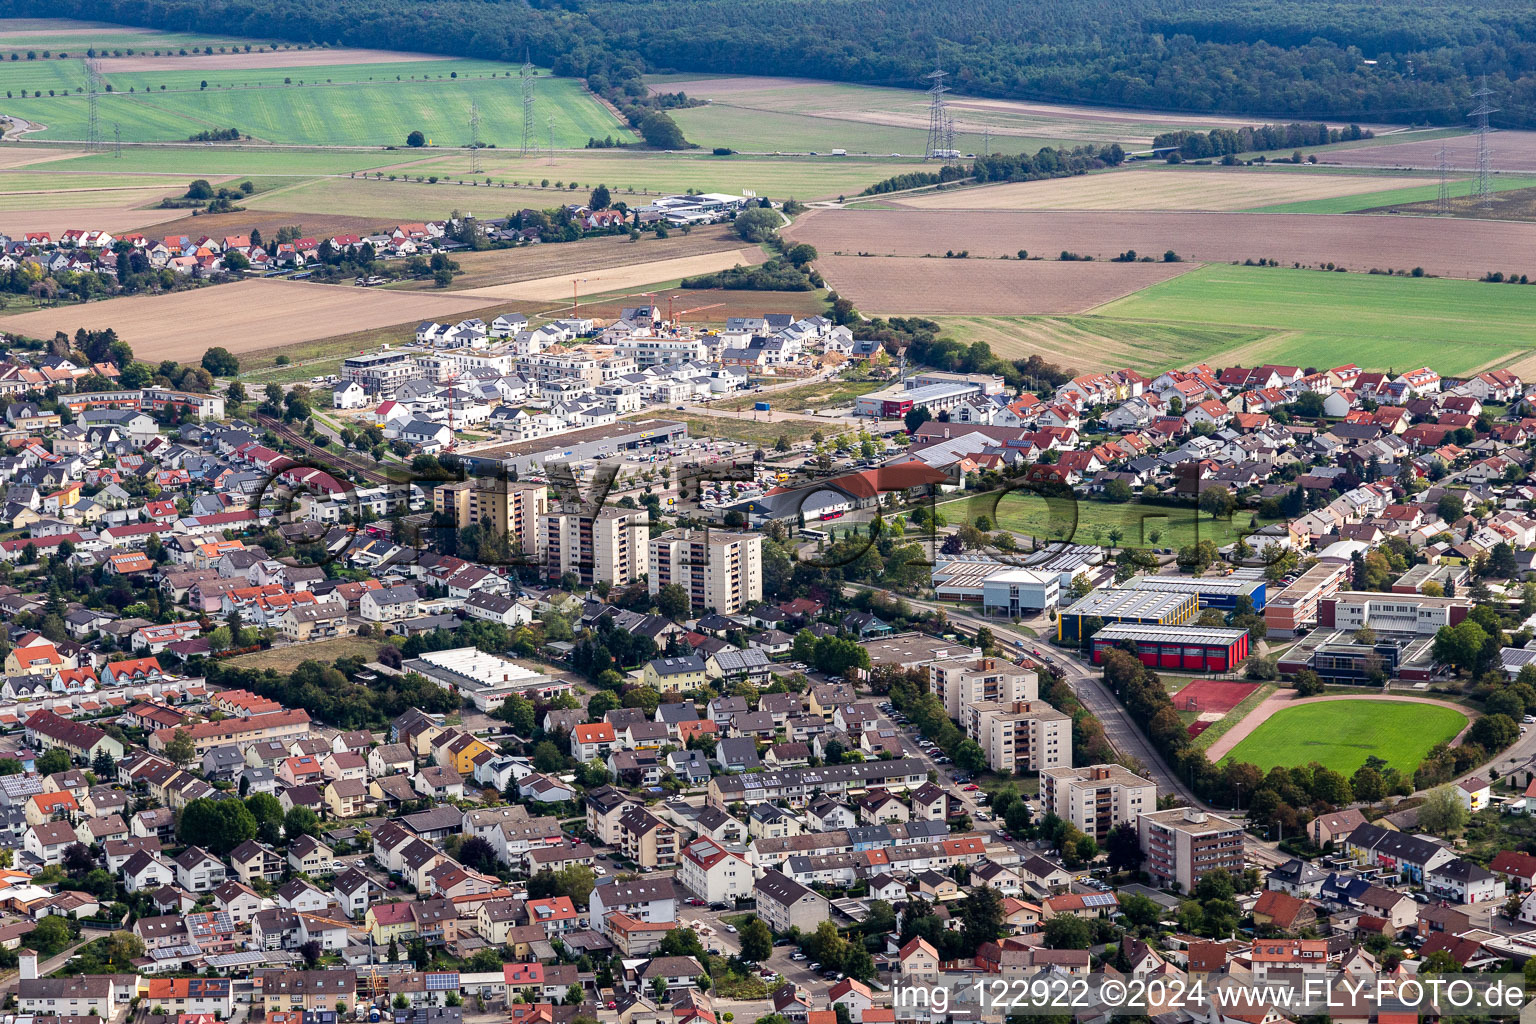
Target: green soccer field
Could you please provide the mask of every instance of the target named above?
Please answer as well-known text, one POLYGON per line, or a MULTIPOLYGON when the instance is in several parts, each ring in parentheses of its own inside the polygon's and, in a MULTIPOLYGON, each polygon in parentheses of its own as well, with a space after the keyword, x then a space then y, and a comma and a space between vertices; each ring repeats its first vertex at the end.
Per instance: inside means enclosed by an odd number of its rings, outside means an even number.
POLYGON ((1455 737, 1467 725, 1467 716, 1453 709, 1427 704, 1361 699, 1345 701, 1325 701, 1282 709, 1260 725, 1227 755, 1230 760, 1252 763, 1265 772, 1276 766, 1289 767, 1316 762, 1349 776, 1371 756, 1380 757, 1401 771, 1412 772, 1432 747, 1455 737))
POLYGON ((1134 547, 1177 548, 1207 539, 1222 547, 1270 522, 1241 511, 1230 520, 1215 520, 1191 506, 1144 505, 1136 501, 1120 504, 1082 498, 1050 498, 1022 489, 1001 494, 993 492, 941 503, 936 507, 951 526, 963 521, 974 523, 980 515, 990 519, 992 526, 1044 541, 1061 541, 1134 547))
POLYGON ((1536 288, 1487 284, 1473 281, 1218 265, 1213 264, 1096 308, 1092 315, 1114 318, 1271 328, 1269 337, 1211 357, 1223 365, 1273 363, 1326 368, 1350 361, 1367 369, 1404 371, 1426 363, 1442 375, 1462 375, 1471 370, 1511 364, 1531 353, 1531 324, 1536 318, 1536 288))

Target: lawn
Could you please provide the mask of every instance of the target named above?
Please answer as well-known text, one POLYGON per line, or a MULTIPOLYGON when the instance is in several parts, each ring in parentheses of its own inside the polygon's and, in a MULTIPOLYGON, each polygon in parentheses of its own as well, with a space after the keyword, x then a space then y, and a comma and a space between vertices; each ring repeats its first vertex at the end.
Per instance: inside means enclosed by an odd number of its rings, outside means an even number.
POLYGON ((1135 501, 1121 504, 1071 497, 1047 497, 1022 489, 1008 492, 990 492, 938 504, 938 509, 950 526, 986 515, 996 527, 1041 540, 1100 544, 1111 543, 1110 531, 1118 529, 1121 535, 1116 545, 1132 547, 1178 548, 1204 539, 1223 547, 1269 522, 1259 518, 1255 527, 1250 527, 1250 515, 1241 511, 1231 520, 1214 520, 1191 506, 1144 505, 1135 501))
POLYGON ((1337 700, 1283 708, 1246 737, 1230 752, 1229 759, 1252 763, 1264 771, 1276 766, 1288 767, 1316 762, 1349 776, 1371 756, 1380 757, 1403 772, 1412 772, 1435 744, 1453 739, 1468 722, 1464 713, 1433 705, 1363 699, 1349 702, 1347 711, 1337 700))
MULTIPOLYGON (((443 60, 382 65, 356 64, 319 67, 112 73, 113 92, 99 96, 99 119, 105 126, 120 125, 124 142, 180 141, 203 129, 233 127, 259 140, 288 145, 404 145, 409 132, 420 129, 435 146, 465 146, 471 142, 469 123, 472 102, 480 109, 480 141, 500 147, 521 147, 522 103, 514 65, 472 60, 443 60)), ((36 139, 85 139, 88 100, 73 88, 84 83, 83 60, 0 65, 0 89, 57 90, 61 95, 13 101, 9 111, 47 126, 36 139)), ((619 130, 617 119, 574 79, 549 77, 546 73, 537 80, 535 105, 539 145, 581 148, 591 136, 601 137, 619 130)))
POLYGON ((662 418, 687 422, 690 436, 719 438, 760 444, 766 448, 772 446, 782 434, 792 443, 808 441, 816 430, 832 433, 831 423, 822 426, 806 420, 790 420, 777 422, 667 411, 657 413, 646 413, 637 418, 653 418, 658 415, 662 418))
POLYGON ((799 411, 828 408, 853 404, 855 399, 878 389, 888 382, 868 381, 854 381, 835 378, 770 392, 749 394, 716 402, 714 407, 735 411, 750 409, 759 401, 768 401, 774 410, 799 411))
POLYGON ((354 637, 338 637, 309 643, 292 644, 230 658, 228 664, 242 668, 267 669, 290 673, 305 661, 316 660, 328 664, 341 657, 358 656, 371 660, 376 656, 381 644, 377 640, 354 637))
POLYGON ((1272 362, 1322 368, 1350 361, 1367 369, 1403 371, 1425 363, 1443 375, 1464 375, 1470 371, 1510 363, 1529 352, 1530 323, 1536 318, 1536 288, 1495 286, 1473 281, 1221 265, 1205 267, 1096 308, 1096 316, 1268 330, 1266 338, 1211 356, 1223 365, 1272 362))

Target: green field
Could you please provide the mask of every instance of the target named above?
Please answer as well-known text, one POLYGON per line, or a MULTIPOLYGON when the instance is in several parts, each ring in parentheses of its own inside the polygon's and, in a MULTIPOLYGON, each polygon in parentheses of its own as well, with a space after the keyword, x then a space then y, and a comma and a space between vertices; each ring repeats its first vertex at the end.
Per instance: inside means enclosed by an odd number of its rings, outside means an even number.
MULTIPOLYGON (((950 526, 963 521, 974 523, 979 515, 988 517, 997 528, 1046 541, 1109 544, 1111 530, 1121 531, 1116 546, 1167 548, 1174 549, 1207 539, 1222 547, 1253 531, 1249 514, 1241 511, 1231 520, 1215 520, 1190 506, 1142 505, 1139 501, 1119 504, 1081 498, 1047 497, 1022 489, 1008 492, 991 492, 941 503, 937 507, 950 526)), ((1256 526, 1268 525, 1269 520, 1258 519, 1256 526)))
MULTIPOLYGON (((522 106, 515 66, 493 62, 451 59, 417 62, 201 71, 113 72, 105 77, 113 92, 99 96, 99 122, 120 126, 124 142, 178 141, 207 128, 234 127, 258 140, 288 145, 404 145, 408 132, 420 129, 434 145, 468 146, 471 103, 479 105, 481 142, 501 147, 522 145, 522 106)), ((87 138, 87 112, 84 60, 0 63, 0 89, 17 93, 7 111, 47 127, 32 136, 38 139, 76 140, 87 138), (35 96, 38 91, 56 90, 57 96, 35 96)), ((589 138, 618 132, 619 122, 574 79, 550 77, 545 71, 537 80, 535 109, 541 147, 552 139, 557 148, 583 147, 589 138)))
POLYGON ((1307 704, 1281 709, 1235 746, 1228 757, 1235 761, 1253 763, 1264 772, 1275 766, 1288 767, 1316 762, 1349 776, 1371 756, 1380 757, 1401 771, 1412 772, 1435 744, 1453 739, 1467 724, 1467 717, 1458 711, 1434 705, 1364 699, 1349 702, 1348 711, 1335 701, 1307 704))
MULTIPOLYGON (((1425 363, 1443 375, 1462 375, 1471 369, 1510 364, 1530 352, 1531 324, 1536 318, 1536 289, 1494 286, 1471 281, 1217 265, 1197 270, 1096 308, 1094 317, 1269 329, 1269 337, 1225 353, 1226 364, 1274 362, 1319 368, 1352 361, 1368 369, 1403 371, 1425 363)), ((1169 352, 1164 365, 1183 365, 1190 361, 1190 352, 1169 352)))
POLYGON ((166 32, 128 27, 106 23, 64 19, 0 18, 0 57, 7 59, 12 51, 24 58, 29 50, 41 55, 42 51, 82 53, 87 49, 140 53, 173 52, 182 49, 212 47, 216 52, 224 48, 265 45, 244 37, 225 37, 195 33, 166 32))
MULTIPOLYGON (((125 147, 119 158, 109 150, 46 163, 49 172, 98 172, 115 175, 170 173, 185 178, 222 175, 289 177, 299 178, 364 171, 381 166, 398 167, 433 158, 434 154, 420 151, 353 151, 314 149, 272 149, 254 145, 185 143, 180 146, 158 147, 125 147)), ((0 186, 4 185, 6 174, 35 171, 25 166, 16 172, 0 170, 0 186)), ((59 147, 49 146, 45 151, 56 152, 59 147)))
MULTIPOLYGON (((1432 182, 1421 186, 1413 186, 1332 198, 1291 202, 1255 208, 1245 212, 1282 213, 1336 214, 1378 209, 1403 204, 1435 201, 1438 196, 1438 182, 1432 182)), ((1536 186, 1536 178, 1516 175, 1492 177, 1492 186, 1495 191, 1507 191, 1536 186)), ((1456 198, 1471 195, 1476 183, 1473 178, 1450 182, 1450 196, 1456 198)), ((1340 173, 1353 169, 1339 168, 1340 173)))
POLYGON ((1058 365, 1085 370, 1130 368, 1155 375, 1165 369, 1199 362, 1270 336, 1274 332, 1262 327, 1213 326, 1197 323, 1173 323, 1081 315, 1075 316, 937 316, 946 333, 968 345, 981 340, 999 357, 1014 359, 1037 353, 1058 365))

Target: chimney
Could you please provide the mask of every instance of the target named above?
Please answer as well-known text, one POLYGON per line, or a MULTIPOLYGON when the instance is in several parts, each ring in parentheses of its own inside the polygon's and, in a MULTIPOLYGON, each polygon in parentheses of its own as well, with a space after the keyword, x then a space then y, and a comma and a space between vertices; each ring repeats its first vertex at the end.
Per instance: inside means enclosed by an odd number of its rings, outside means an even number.
POLYGON ((32 951, 22 950, 19 955, 20 980, 36 980, 38 976, 38 954, 32 951))

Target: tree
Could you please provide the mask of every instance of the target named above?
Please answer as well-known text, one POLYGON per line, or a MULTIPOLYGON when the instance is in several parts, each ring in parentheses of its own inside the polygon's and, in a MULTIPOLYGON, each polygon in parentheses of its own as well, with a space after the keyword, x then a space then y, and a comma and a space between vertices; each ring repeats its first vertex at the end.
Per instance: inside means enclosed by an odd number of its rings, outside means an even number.
POLYGON ((1001 891, 989 886, 979 886, 960 901, 957 909, 967 943, 972 946, 998 939, 1007 931, 1006 913, 1003 906, 1001 891))
POLYGON ((668 113, 657 111, 646 116, 639 126, 640 133, 646 144, 652 148, 672 150, 690 148, 681 130, 668 113))
POLYGON ((781 220, 778 214, 770 208, 752 207, 736 215, 732 224, 736 232, 743 240, 753 243, 761 243, 770 241, 776 237, 781 220))
POLYGON ((973 740, 965 739, 956 746, 953 756, 956 767, 975 774, 985 771, 988 765, 985 751, 973 740))
POLYGON ((1350 786, 1355 798, 1368 803, 1376 803, 1387 795, 1387 787, 1380 771, 1370 765, 1363 765, 1351 776, 1350 786))
POLYGON ((1501 750, 1513 743, 1519 736, 1519 725, 1506 714, 1486 714, 1474 723, 1468 733, 1467 741, 1489 751, 1501 750))
POLYGON ((591 191, 588 204, 590 209, 596 211, 608 209, 611 203, 611 195, 606 185, 600 184, 591 191))
POLYGON ((201 363, 202 367, 215 377, 226 377, 235 376, 239 371, 239 364, 238 359, 222 346, 215 346, 208 349, 202 358, 201 363))
POLYGON ((758 963, 766 962, 772 954, 772 935, 768 926, 759 917, 752 915, 743 925, 740 930, 741 954, 743 959, 758 963))
POLYGON ((306 807, 300 806, 295 806, 284 815, 284 830, 286 835, 290 840, 300 835, 318 836, 320 829, 320 822, 315 812, 306 807))
POLYGON ((91 770, 99 779, 106 783, 115 779, 117 772, 117 767, 109 752, 103 747, 92 761, 91 770))
POLYGON ((573 983, 568 988, 565 998, 565 1004, 571 1006, 579 1005, 585 1001, 585 988, 579 983, 573 983))
POLYGON ((1470 671, 1475 667, 1479 656, 1489 638, 1485 630, 1475 621, 1469 618, 1453 626, 1443 626, 1436 633, 1432 650, 1433 657, 1438 661, 1463 671, 1470 671))
POLYGON ((179 766, 184 766, 192 761, 196 753, 195 745, 189 730, 182 727, 174 732, 171 740, 166 744, 165 751, 166 757, 179 766))
POLYGON ((1448 837, 1456 836, 1465 826, 1469 817, 1468 809, 1463 805, 1456 787, 1449 783, 1431 790, 1419 808, 1419 829, 1430 833, 1448 837))
POLYGON ((1226 487, 1217 485, 1209 488, 1201 492, 1199 498, 1199 509, 1214 519, 1226 519, 1231 517, 1236 507, 1236 500, 1226 487))
POLYGON ((924 423, 933 419, 932 415, 927 406, 919 406, 908 411, 903 418, 904 425, 908 433, 914 432, 924 423))
POLYGON ((1051 949, 1069 949, 1084 950, 1089 948, 1092 943, 1092 936, 1088 923, 1072 915, 1063 914, 1052 918, 1043 929, 1044 946, 1051 949))
POLYGON ((40 775, 46 776, 55 774, 69 770, 72 764, 69 752, 60 747, 53 747, 36 759, 35 766, 40 775))
POLYGON ((413 130, 408 134, 406 139, 407 145, 414 148, 418 148, 425 145, 426 139, 423 133, 419 130, 413 130))
POLYGON ((1121 913, 1131 925, 1138 927, 1148 927, 1160 920, 1162 915, 1162 908, 1153 900, 1136 892, 1120 899, 1119 909, 1121 913))
POLYGON ((1138 869, 1144 858, 1137 829, 1131 823, 1123 822, 1114 827, 1106 838, 1106 847, 1108 862, 1111 868, 1118 871, 1138 869))
POLYGON ((674 621, 681 621, 688 615, 690 608, 689 593, 680 584, 668 583, 659 588, 655 598, 657 609, 661 615, 674 621))
POLYGON ((1293 684, 1299 696, 1306 697, 1318 695, 1324 691, 1325 685, 1322 679, 1315 671, 1308 669, 1303 669, 1296 674, 1293 680, 1293 684))
POLYGON ((36 951, 44 958, 51 957, 62 951, 71 942, 71 934, 64 917, 57 915, 48 915, 43 918, 32 931, 23 938, 23 944, 36 951))
POLYGON ((184 844, 202 847, 222 858, 240 844, 255 838, 258 832, 257 820, 245 803, 239 800, 214 800, 201 798, 190 802, 183 808, 178 824, 178 837, 184 844))
POLYGON ((257 839, 268 845, 275 845, 281 841, 281 830, 283 823, 284 813, 279 800, 271 793, 256 793, 248 796, 245 800, 246 807, 251 813, 257 824, 257 839))
POLYGON ((663 1002, 667 994, 668 988, 667 983, 665 978, 658 976, 652 981, 652 992, 654 999, 658 1002, 663 1002))

